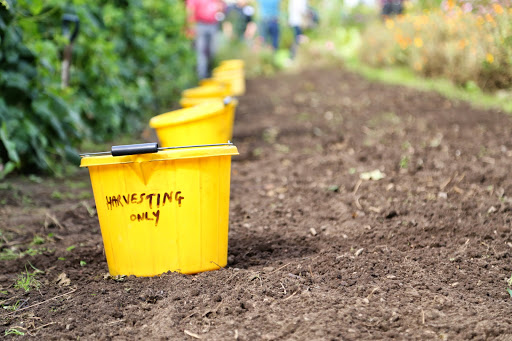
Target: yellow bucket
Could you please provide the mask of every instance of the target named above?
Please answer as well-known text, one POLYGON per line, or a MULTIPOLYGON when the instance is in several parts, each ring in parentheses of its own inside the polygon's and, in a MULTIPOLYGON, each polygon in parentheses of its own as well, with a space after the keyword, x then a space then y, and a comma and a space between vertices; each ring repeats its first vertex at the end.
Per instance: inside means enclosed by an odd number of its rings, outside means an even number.
POLYGON ((245 78, 243 72, 236 70, 223 70, 217 68, 213 70, 213 76, 212 78, 220 82, 226 82, 230 84, 229 87, 232 95, 235 96, 243 95, 245 92, 245 78))
POLYGON ((226 91, 229 95, 233 95, 232 93, 231 86, 231 82, 227 81, 223 81, 218 79, 210 78, 200 79, 199 83, 201 87, 204 86, 221 86, 225 87, 226 91))
POLYGON ((227 60, 221 61, 219 66, 222 67, 228 68, 239 69, 243 70, 245 66, 245 62, 243 60, 239 59, 230 59, 232 60, 227 60))
POLYGON ((96 153, 105 155, 82 155, 81 167, 89 167, 91 180, 109 271, 112 276, 120 275, 153 276, 172 271, 189 274, 218 269, 227 265, 228 230, 231 156, 238 155, 237 147, 229 143, 209 146, 158 148, 157 143, 112 147, 112 153, 96 153))
POLYGON ((193 88, 187 89, 182 92, 182 98, 222 98, 230 95, 229 89, 224 85, 220 83, 215 84, 210 84, 193 88))
POLYGON ((162 114, 151 118, 149 125, 155 129, 161 146, 168 147, 186 145, 208 144, 223 143, 231 139, 234 115, 226 109, 223 100, 217 99, 212 99, 194 106, 181 109, 162 114))
POLYGON ((195 98, 191 97, 193 98, 185 97, 187 98, 181 98, 179 102, 180 106, 183 108, 189 108, 206 102, 215 101, 221 101, 224 99, 221 97, 209 97, 199 98, 201 97, 195 98))
POLYGON ((217 101, 222 100, 224 103, 224 108, 226 116, 226 120, 225 124, 227 124, 228 128, 228 140, 232 140, 232 135, 235 118, 236 108, 238 104, 238 100, 234 98, 230 97, 225 97, 224 99, 218 98, 214 99, 210 98, 182 98, 180 101, 180 105, 184 108, 189 108, 200 104, 204 104, 206 102, 217 101))

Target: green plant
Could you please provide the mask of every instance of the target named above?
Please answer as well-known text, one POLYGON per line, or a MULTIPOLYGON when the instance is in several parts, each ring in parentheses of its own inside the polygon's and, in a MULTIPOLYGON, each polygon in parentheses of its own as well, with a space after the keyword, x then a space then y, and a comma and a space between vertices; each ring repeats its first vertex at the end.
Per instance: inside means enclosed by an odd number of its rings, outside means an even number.
POLYGON ((182 89, 195 82, 191 44, 182 33, 185 14, 183 3, 175 0, 134 0, 118 1, 107 4, 99 0, 72 0, 65 2, 58 0, 37 1, 17 0, 1 0, 0 13, 0 178, 16 169, 32 171, 36 169, 61 175, 67 168, 63 160, 78 161, 76 150, 85 141, 92 139, 99 141, 118 138, 120 134, 133 133, 141 129, 149 117, 165 109, 177 99, 182 89), (80 33, 73 45, 71 75, 68 87, 61 87, 61 54, 70 41, 61 28, 61 20, 64 13, 74 13, 80 20, 80 33))
POLYGON ((27 271, 27 272, 20 274, 14 286, 17 289, 23 289, 25 292, 29 292, 32 288, 37 289, 40 287, 40 282, 35 278, 35 274, 27 271))
POLYGON ((11 260, 16 259, 20 257, 20 254, 15 252, 14 250, 10 248, 7 248, 0 252, 0 261, 7 260, 11 260))
POLYGON ((29 263, 30 265, 34 270, 33 272, 29 272, 26 268, 25 272, 21 273, 18 277, 14 285, 15 290, 16 289, 22 289, 26 292, 28 292, 32 289, 36 289, 36 290, 40 287, 41 283, 35 278, 38 273, 42 273, 42 271, 36 268, 29 263))
POLYGON ((12 328, 5 330, 4 336, 12 335, 23 336, 25 335, 25 333, 14 328, 12 328))
POLYGON ((45 239, 44 238, 37 235, 35 235, 32 240, 31 244, 36 245, 40 245, 44 243, 45 241, 45 239))
POLYGON ((21 301, 17 300, 19 301, 16 301, 14 305, 6 306, 2 306, 2 308, 6 310, 15 311, 20 307, 21 303, 21 301))
POLYGON ((406 156, 402 156, 400 161, 399 165, 401 169, 407 169, 409 164, 410 159, 409 158, 409 157, 405 155, 406 156))
POLYGON ((65 194, 64 194, 61 192, 57 190, 55 190, 51 193, 51 197, 52 199, 63 200, 65 198, 65 194))

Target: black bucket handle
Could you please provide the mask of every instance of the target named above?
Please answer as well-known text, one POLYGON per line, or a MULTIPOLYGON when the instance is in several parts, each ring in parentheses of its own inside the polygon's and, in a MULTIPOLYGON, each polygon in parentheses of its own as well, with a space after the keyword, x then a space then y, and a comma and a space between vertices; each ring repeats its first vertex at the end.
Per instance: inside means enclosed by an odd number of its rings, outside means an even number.
POLYGON ((233 142, 229 141, 226 143, 215 144, 195 145, 184 146, 168 147, 158 147, 158 143, 154 142, 148 143, 136 144, 122 145, 112 146, 110 152, 104 152, 88 153, 80 154, 81 157, 97 156, 102 155, 122 156, 131 155, 153 153, 157 153, 158 151, 174 149, 195 148, 202 147, 225 146, 233 146, 233 142))
POLYGON ((119 156, 139 154, 155 153, 158 152, 158 143, 145 143, 141 144, 120 145, 111 147, 111 156, 119 156))

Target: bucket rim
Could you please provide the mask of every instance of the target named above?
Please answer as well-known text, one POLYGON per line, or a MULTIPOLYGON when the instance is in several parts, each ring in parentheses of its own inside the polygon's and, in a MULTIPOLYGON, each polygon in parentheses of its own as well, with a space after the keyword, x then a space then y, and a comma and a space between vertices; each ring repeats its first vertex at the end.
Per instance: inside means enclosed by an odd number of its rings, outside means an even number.
POLYGON ((203 119, 212 116, 219 115, 224 113, 224 107, 223 98, 213 98, 210 100, 206 100, 202 103, 192 106, 172 111, 155 116, 150 119, 149 126, 155 129, 168 127, 170 126, 187 123, 203 119))
POLYGON ((228 140, 228 143, 184 146, 170 147, 159 148, 158 152, 141 154, 127 155, 118 156, 106 155, 109 152, 101 153, 80 154, 81 160, 80 167, 102 166, 123 164, 138 163, 184 159, 210 157, 239 155, 237 147, 228 140))
POLYGON ((233 105, 237 106, 238 104, 238 100, 236 97, 232 96, 225 96, 223 97, 219 97, 214 99, 208 98, 200 99, 202 98, 181 98, 179 102, 180 104, 183 108, 187 108, 201 104, 212 101, 216 101, 220 100, 224 102, 225 105, 233 105), (230 98, 230 102, 226 103, 226 98, 230 98))
POLYGON ((194 98, 213 97, 213 98, 226 96, 228 94, 228 90, 226 86, 222 84, 205 84, 197 87, 191 88, 185 90, 181 92, 182 97, 194 98))

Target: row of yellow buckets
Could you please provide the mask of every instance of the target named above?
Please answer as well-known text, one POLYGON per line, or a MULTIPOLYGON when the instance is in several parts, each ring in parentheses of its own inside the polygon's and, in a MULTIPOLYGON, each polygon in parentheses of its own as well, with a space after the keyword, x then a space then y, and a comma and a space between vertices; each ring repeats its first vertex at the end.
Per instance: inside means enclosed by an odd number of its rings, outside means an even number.
POLYGON ((186 90, 182 94, 181 109, 153 117, 148 124, 156 131, 160 143, 146 143, 133 145, 115 146, 108 152, 82 154, 81 167, 88 167, 90 175, 109 271, 112 276, 121 275, 154 276, 169 271, 173 271, 189 274, 222 268, 227 264, 231 155, 238 155, 237 149, 231 142, 236 107, 238 102, 234 97, 242 95, 245 91, 244 63, 240 60, 225 60, 214 70, 212 78, 203 80, 198 87, 186 90))

